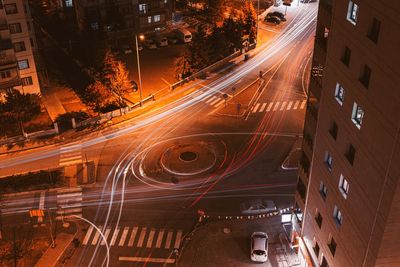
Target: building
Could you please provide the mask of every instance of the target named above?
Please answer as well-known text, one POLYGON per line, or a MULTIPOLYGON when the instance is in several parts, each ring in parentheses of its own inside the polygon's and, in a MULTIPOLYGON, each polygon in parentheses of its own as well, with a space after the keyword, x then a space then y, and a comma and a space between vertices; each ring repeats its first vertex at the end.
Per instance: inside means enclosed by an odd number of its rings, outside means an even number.
POLYGON ((36 46, 33 23, 31 17, 27 0, 3 0, 0 4, 0 93, 3 94, 8 90, 13 88, 25 93, 40 93, 40 87, 35 64, 34 53, 36 46))
POLYGON ((74 4, 78 26, 81 31, 87 30, 105 32, 110 37, 126 37, 136 33, 141 33, 150 32, 164 28, 167 21, 171 19, 174 8, 174 0, 91 0, 76 0, 74 4))
POLYGON ((320 0, 311 75, 308 93, 308 102, 304 130, 303 150, 295 199, 295 210, 292 218, 293 228, 292 240, 309 261, 311 265, 324 267, 393 266, 400 266, 400 254, 398 248, 400 237, 400 66, 400 1, 352 0, 320 0))

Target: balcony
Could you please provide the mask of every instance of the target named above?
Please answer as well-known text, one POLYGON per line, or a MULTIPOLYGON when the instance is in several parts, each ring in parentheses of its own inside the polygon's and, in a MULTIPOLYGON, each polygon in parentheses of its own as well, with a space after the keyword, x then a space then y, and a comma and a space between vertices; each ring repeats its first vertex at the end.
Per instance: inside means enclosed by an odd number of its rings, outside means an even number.
POLYGON ((15 56, 0 56, 0 70, 15 68, 17 67, 17 60, 15 56))

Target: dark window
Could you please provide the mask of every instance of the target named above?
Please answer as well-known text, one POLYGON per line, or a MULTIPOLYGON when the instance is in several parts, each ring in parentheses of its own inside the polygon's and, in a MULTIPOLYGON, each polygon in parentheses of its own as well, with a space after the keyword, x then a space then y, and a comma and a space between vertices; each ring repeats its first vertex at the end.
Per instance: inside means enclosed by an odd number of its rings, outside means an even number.
POLYGON ((334 239, 333 238, 332 236, 328 245, 330 251, 331 251, 333 257, 335 255, 336 247, 337 245, 334 239))
POLYGON ((353 145, 351 143, 348 148, 347 153, 345 155, 350 164, 353 165, 356 151, 353 145))
POLYGON ((320 228, 321 228, 323 219, 320 213, 317 211, 315 218, 315 220, 317 224, 319 227, 320 228))
POLYGON ((366 65, 364 65, 364 68, 360 77, 359 80, 366 88, 368 88, 370 80, 371 74, 371 69, 366 65))
POLYGON ((327 195, 327 188, 325 184, 321 181, 320 186, 320 190, 319 190, 321 195, 324 200, 326 199, 327 195))
POLYGON ((23 86, 32 85, 33 83, 33 81, 31 76, 26 77, 22 78, 21 77, 21 82, 23 86))
POLYGON ((343 53, 341 60, 346 66, 349 66, 351 57, 351 50, 347 47, 345 47, 343 53))
POLYGON ((32 38, 30 38, 30 42, 32 47, 34 47, 34 42, 32 38))
POLYGON ((14 14, 18 13, 17 5, 14 3, 10 4, 4 4, 4 7, 6 14, 14 14))
POLYGON ((322 261, 320 267, 329 267, 329 266, 325 257, 322 257, 322 261))
POLYGON ((325 155, 325 163, 329 171, 332 171, 333 159, 331 155, 330 156, 329 152, 326 152, 325 155))
POLYGON ((1 78, 4 79, 11 77, 11 72, 8 70, 0 72, 1 78))
POLYGON ((342 213, 336 205, 334 208, 334 211, 333 216, 335 221, 338 226, 341 226, 342 225, 343 217, 342 213))
POLYGON ((338 127, 335 121, 333 121, 329 130, 329 132, 334 139, 336 140, 338 132, 338 127))
POLYGON ((26 14, 27 13, 27 9, 26 4, 23 4, 24 13, 26 14))
POLYGON ((11 23, 13 24, 9 24, 9 29, 11 34, 16 33, 20 33, 22 32, 21 25, 20 23, 11 23))
POLYGON ((320 249, 320 248, 317 242, 315 240, 315 243, 313 247, 313 249, 317 257, 318 257, 320 249))
POLYGON ((28 31, 31 31, 31 26, 30 22, 27 21, 27 27, 28 31))
POLYGON ((20 41, 20 42, 13 43, 15 53, 16 52, 25 51, 26 49, 24 41, 20 41))
POLYGON ((300 196, 303 200, 305 200, 306 194, 306 187, 302 181, 300 177, 299 179, 298 177, 297 190, 300 196))
POLYGON ((381 23, 378 19, 374 18, 373 19, 368 35, 368 38, 374 42, 377 43, 379 36, 381 23))

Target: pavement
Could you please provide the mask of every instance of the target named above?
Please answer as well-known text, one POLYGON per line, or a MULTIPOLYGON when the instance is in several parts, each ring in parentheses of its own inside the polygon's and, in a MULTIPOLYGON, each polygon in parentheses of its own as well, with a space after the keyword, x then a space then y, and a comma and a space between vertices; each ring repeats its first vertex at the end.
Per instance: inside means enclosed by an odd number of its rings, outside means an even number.
POLYGON ((57 262, 74 239, 74 235, 72 234, 71 234, 62 233, 57 236, 56 245, 55 247, 49 247, 40 259, 35 266, 40 267, 51 267, 56 266, 57 262))
POLYGON ((246 219, 223 220, 207 222, 196 229, 190 234, 186 236, 185 242, 176 265, 182 267, 190 266, 191 267, 200 267, 205 266, 209 267, 218 266, 239 266, 243 267, 248 266, 300 266, 300 261, 295 253, 289 247, 280 222, 280 216, 250 220, 246 219), (252 233, 258 231, 266 232, 269 237, 268 261, 262 264, 256 263, 250 261, 250 237, 252 233))

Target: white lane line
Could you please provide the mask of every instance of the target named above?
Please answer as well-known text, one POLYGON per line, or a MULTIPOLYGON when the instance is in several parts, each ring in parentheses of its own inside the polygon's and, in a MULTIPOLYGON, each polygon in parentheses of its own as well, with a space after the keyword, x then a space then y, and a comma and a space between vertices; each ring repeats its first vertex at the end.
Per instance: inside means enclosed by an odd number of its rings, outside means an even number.
POLYGON ((294 101, 290 101, 287 106, 286 110, 290 110, 291 106, 292 108, 293 102, 294 101))
POLYGON ((156 258, 138 257, 124 257, 120 256, 118 259, 120 260, 118 261, 138 262, 155 263, 173 264, 175 263, 175 259, 167 258, 168 259, 162 258, 156 258))
POLYGON ((77 188, 73 188, 61 189, 57 190, 57 194, 64 193, 80 192, 82 191, 82 188, 78 187, 77 188))
POLYGON ((167 235, 166 243, 165 244, 165 248, 168 249, 169 249, 171 244, 173 233, 173 231, 169 231, 167 235))
POLYGON ((77 160, 81 160, 82 158, 82 156, 80 155, 78 156, 62 157, 60 158, 60 162, 65 162, 77 160))
MULTIPOLYGON (((95 235, 91 243, 92 245, 96 245, 99 239, 100 235, 100 231, 96 231, 95 235)), ((100 229, 102 229, 102 226, 97 227, 100 229)))
POLYGON ((257 103, 254 107, 252 111, 252 113, 258 112, 257 111, 258 107, 260 106, 260 103, 257 103))
POLYGON ((137 247, 142 247, 144 242, 145 234, 146 236, 147 228, 145 227, 143 227, 141 231, 137 245, 137 247))
POLYGON ((129 229, 129 227, 124 227, 120 240, 118 244, 119 247, 124 246, 125 242, 129 229))
POLYGON ((77 197, 82 196, 82 192, 73 192, 75 193, 62 194, 58 194, 57 197, 58 200, 65 198, 73 198, 77 197))
POLYGON ((59 210, 58 209, 57 214, 63 215, 61 214, 64 214, 78 213, 82 212, 82 208, 73 208, 69 209, 67 208, 63 208, 63 210, 59 210))
POLYGON ((220 102, 213 106, 216 108, 217 108, 225 102, 227 100, 221 100, 220 102))
POLYGON ((215 98, 218 98, 215 96, 213 96, 206 101, 207 104, 215 100, 215 98))
MULTIPOLYGON (((40 194, 39 204, 39 208, 40 210, 44 210, 45 196, 45 191, 41 191, 40 194)), ((37 218, 38 222, 38 223, 42 223, 43 222, 43 218, 44 217, 40 216, 37 218)))
POLYGON ((296 110, 298 107, 300 103, 301 102, 297 100, 295 103, 294 108, 293 106, 293 110, 296 110))
POLYGON ((82 159, 79 160, 71 161, 64 162, 60 162, 59 165, 61 166, 74 165, 82 163, 82 159))
POLYGON ((271 103, 269 104, 267 109, 266 112, 267 112, 271 111, 273 104, 273 102, 269 102, 271 103))
POLYGON ((149 234, 146 246, 147 248, 151 248, 153 241, 155 233, 155 229, 151 229, 151 230, 149 234))
POLYGON ((278 109, 280 102, 276 102, 275 107, 274 105, 273 111, 276 111, 278 109))
POLYGON ((158 248, 162 247, 161 246, 164 234, 164 229, 160 229, 162 230, 159 230, 158 236, 157 238, 155 247, 158 248))
POLYGON ((259 112, 263 112, 267 104, 268 103, 263 103, 259 111, 259 112))
POLYGON ((182 236, 182 232, 180 229, 177 233, 175 241, 174 248, 178 249, 180 246, 182 236))
POLYGON ((92 224, 87 231, 85 236, 82 242, 83 245, 87 245, 90 237, 92 233, 94 228, 92 224))
POLYGON ((107 228, 104 234, 104 239, 102 239, 101 244, 102 246, 105 245, 105 241, 107 240, 111 230, 111 228, 107 228))
POLYGON ((219 101, 221 100, 221 99, 217 97, 217 99, 216 99, 210 103, 210 105, 214 105, 215 104, 219 101))
POLYGON ((285 101, 284 101, 281 106, 280 111, 284 110, 286 106, 287 102, 285 101))
POLYGON ((300 109, 304 109, 304 108, 306 104, 306 100, 303 100, 301 104, 300 109))
POLYGON ((128 242, 128 247, 132 247, 138 230, 138 227, 137 226, 133 228, 128 242))

